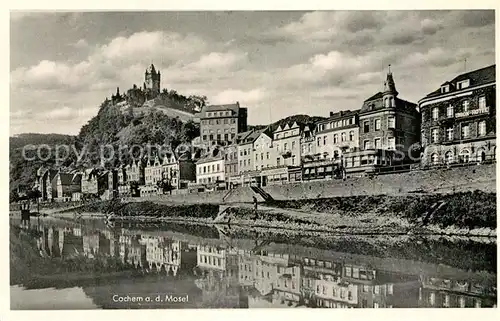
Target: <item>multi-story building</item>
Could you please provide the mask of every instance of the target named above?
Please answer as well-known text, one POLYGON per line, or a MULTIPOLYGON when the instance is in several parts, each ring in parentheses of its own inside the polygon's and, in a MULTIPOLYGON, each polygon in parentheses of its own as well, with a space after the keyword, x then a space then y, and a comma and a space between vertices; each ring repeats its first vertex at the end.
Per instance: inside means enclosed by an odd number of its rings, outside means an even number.
POLYGON ((98 170, 94 168, 95 169, 87 169, 82 173, 81 188, 82 193, 84 196, 89 195, 97 195, 98 193, 98 178, 99 174, 98 170))
POLYGON ((202 158, 196 162, 196 178, 197 184, 202 185, 208 186, 211 188, 219 188, 221 183, 223 183, 225 188, 225 176, 224 157, 221 152, 214 155, 210 155, 206 157, 202 158))
POLYGON ((496 80, 495 64, 484 68, 461 74, 451 80, 444 83, 439 88, 420 100, 419 105, 422 116, 421 139, 424 150, 422 160, 424 166, 431 165, 476 162, 482 162, 495 159, 496 143, 496 80))
MULTIPOLYGON (((238 148, 237 139, 225 147, 224 148, 224 160, 225 172, 226 188, 229 189, 238 185, 239 184, 238 161, 238 148)), ((239 133, 237 137, 241 135, 239 133)))
POLYGON ((145 166, 141 160, 135 160, 131 162, 132 163, 126 165, 125 169, 127 177, 127 181, 132 183, 136 183, 140 185, 146 184, 145 183, 145 166))
POLYGON ((52 200, 52 187, 51 183, 53 178, 57 175, 58 171, 54 169, 40 168, 39 168, 37 172, 37 177, 39 190, 41 193, 41 201, 48 201, 52 200))
POLYGON ((255 140, 253 148, 253 165, 256 171, 257 171, 276 166, 275 164, 276 160, 276 151, 273 146, 272 133, 266 130, 260 132, 259 136, 255 140))
POLYGON ((51 194, 53 200, 60 202, 67 201, 71 201, 73 192, 81 192, 81 175, 73 173, 66 173, 58 172, 52 180, 51 185, 51 194))
POLYGON ((307 143, 302 138, 302 147, 307 156, 302 157, 303 161, 303 180, 323 178, 332 178, 340 175, 340 169, 343 164, 343 155, 347 152, 356 150, 359 146, 359 128, 358 115, 359 111, 353 111, 347 110, 335 113, 331 112, 329 118, 317 122, 314 135, 307 138, 307 143))
POLYGON ((305 161, 309 161, 314 159, 316 153, 315 136, 315 132, 316 128, 315 124, 305 125, 301 135, 301 149, 302 163, 305 161))
POLYGON ((236 104, 217 105, 205 106, 199 114, 201 142, 209 146, 218 144, 223 145, 227 144, 236 138, 237 133, 246 131, 247 125, 247 108, 240 107, 239 102, 234 103, 236 104))
POLYGON ((384 87, 384 92, 378 92, 364 102, 359 114, 359 151, 344 153, 344 166, 347 172, 372 170, 376 167, 409 163, 414 162, 419 152, 417 144, 420 139, 419 129, 420 125, 420 116, 415 104, 411 102, 398 98, 398 94, 392 74, 389 70, 384 87))
POLYGON ((173 190, 184 189, 188 187, 188 184, 196 181, 196 166, 194 162, 190 156, 188 152, 183 155, 178 155, 172 151, 163 157, 162 168, 162 180, 166 185, 168 189, 173 190))
POLYGON ((280 125, 268 135, 273 137, 272 141, 267 140, 267 148, 264 144, 265 154, 259 163, 261 167, 258 174, 257 183, 262 186, 273 184, 279 184, 289 182, 300 181, 302 176, 301 167, 301 142, 302 130, 306 125, 294 122, 280 125), (268 151, 270 159, 266 159, 268 151), (270 149, 269 147, 270 142, 272 144, 270 149))
POLYGON ((301 131, 301 127, 295 122, 292 124, 286 124, 282 126, 281 125, 276 128, 273 133, 274 146, 276 150, 276 166, 301 166, 301 150, 300 145, 301 131))
POLYGON ((254 144, 256 140, 264 130, 254 130, 247 133, 242 133, 242 139, 238 143, 238 171, 240 176, 241 184, 244 185, 252 183, 256 183, 256 178, 258 175, 258 173, 255 169, 254 164, 254 144))

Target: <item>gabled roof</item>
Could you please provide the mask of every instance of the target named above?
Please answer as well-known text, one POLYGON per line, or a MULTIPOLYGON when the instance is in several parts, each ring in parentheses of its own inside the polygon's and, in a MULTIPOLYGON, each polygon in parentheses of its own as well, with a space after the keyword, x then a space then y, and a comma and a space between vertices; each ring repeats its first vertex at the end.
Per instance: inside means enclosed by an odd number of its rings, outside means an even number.
POLYGON ((240 108, 239 102, 235 102, 237 103, 231 104, 212 105, 204 106, 202 109, 200 113, 200 117, 201 117, 205 116, 207 112, 224 111, 231 111, 236 114, 239 112, 240 108))
MULTIPOLYGON (((455 89, 455 84, 458 82, 469 79, 470 81, 469 87, 479 86, 484 85, 490 83, 494 83, 496 80, 496 65, 491 65, 486 67, 468 72, 460 74, 454 78, 450 81, 444 82, 440 87, 447 84, 451 85, 450 92, 455 89)), ((449 92, 445 93, 441 93, 441 87, 423 97, 425 98, 439 96, 442 94, 449 94, 449 92)))
POLYGON ((247 144, 255 142, 255 141, 260 135, 262 133, 266 130, 264 129, 260 129, 262 130, 255 130, 253 131, 243 139, 242 140, 240 143, 241 144, 247 144))
POLYGON ((59 173, 60 178, 62 186, 63 185, 72 185, 74 175, 70 173, 59 173))

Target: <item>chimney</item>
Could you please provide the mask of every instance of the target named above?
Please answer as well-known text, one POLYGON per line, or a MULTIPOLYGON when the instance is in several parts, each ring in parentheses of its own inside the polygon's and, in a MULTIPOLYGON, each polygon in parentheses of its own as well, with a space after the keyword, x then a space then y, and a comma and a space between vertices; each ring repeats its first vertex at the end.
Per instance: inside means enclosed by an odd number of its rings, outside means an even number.
POLYGON ((330 111, 329 115, 331 118, 334 114, 334 112, 330 111))

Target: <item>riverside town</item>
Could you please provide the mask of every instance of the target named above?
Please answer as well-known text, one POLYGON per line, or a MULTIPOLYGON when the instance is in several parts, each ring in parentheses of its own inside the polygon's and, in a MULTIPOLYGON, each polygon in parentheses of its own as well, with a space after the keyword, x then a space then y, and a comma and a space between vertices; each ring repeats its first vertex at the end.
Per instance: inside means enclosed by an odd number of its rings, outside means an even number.
MULTIPOLYGON (((497 251, 495 10, 371 10, 323 11, 273 11, 11 12, 11 38, 9 173, 10 310, 163 309, 243 309, 282 308, 425 308, 411 314, 439 308, 470 308, 468 312, 497 313, 497 251)), ((310 309, 301 309, 307 319, 310 309)))
MULTIPOLYGON (((313 122, 295 120, 285 121, 258 129, 247 129, 247 109, 237 102, 220 105, 203 106, 189 116, 199 124, 200 133, 185 150, 169 148, 167 152, 149 152, 139 159, 113 167, 95 167, 68 171, 58 168, 41 167, 38 171, 34 188, 40 192, 40 202, 79 201, 86 198, 146 197, 232 189, 243 186, 253 187, 254 191, 265 198, 264 186, 315 180, 348 180, 353 177, 431 170, 438 168, 494 163, 496 148, 496 102, 495 65, 444 78, 441 87, 423 97, 416 104, 400 98, 392 70, 387 73, 383 91, 375 93, 360 104, 361 109, 331 112, 330 117, 313 122)), ((144 91, 152 100, 145 101, 142 108, 146 111, 160 92, 160 73, 152 64, 145 74, 144 91)), ((118 89, 111 103, 127 110, 129 95, 121 96, 118 89)))

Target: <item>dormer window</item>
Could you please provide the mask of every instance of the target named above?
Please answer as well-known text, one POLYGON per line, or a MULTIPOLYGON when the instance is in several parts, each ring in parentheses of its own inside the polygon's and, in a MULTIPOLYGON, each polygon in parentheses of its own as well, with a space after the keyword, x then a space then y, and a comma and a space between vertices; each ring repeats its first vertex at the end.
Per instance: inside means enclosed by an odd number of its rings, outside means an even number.
POLYGON ((446 93, 450 91, 450 89, 449 85, 444 85, 442 86, 441 87, 441 93, 446 93))
POLYGON ((457 90, 458 90, 469 87, 470 83, 469 79, 464 80, 459 82, 457 82, 457 90))

